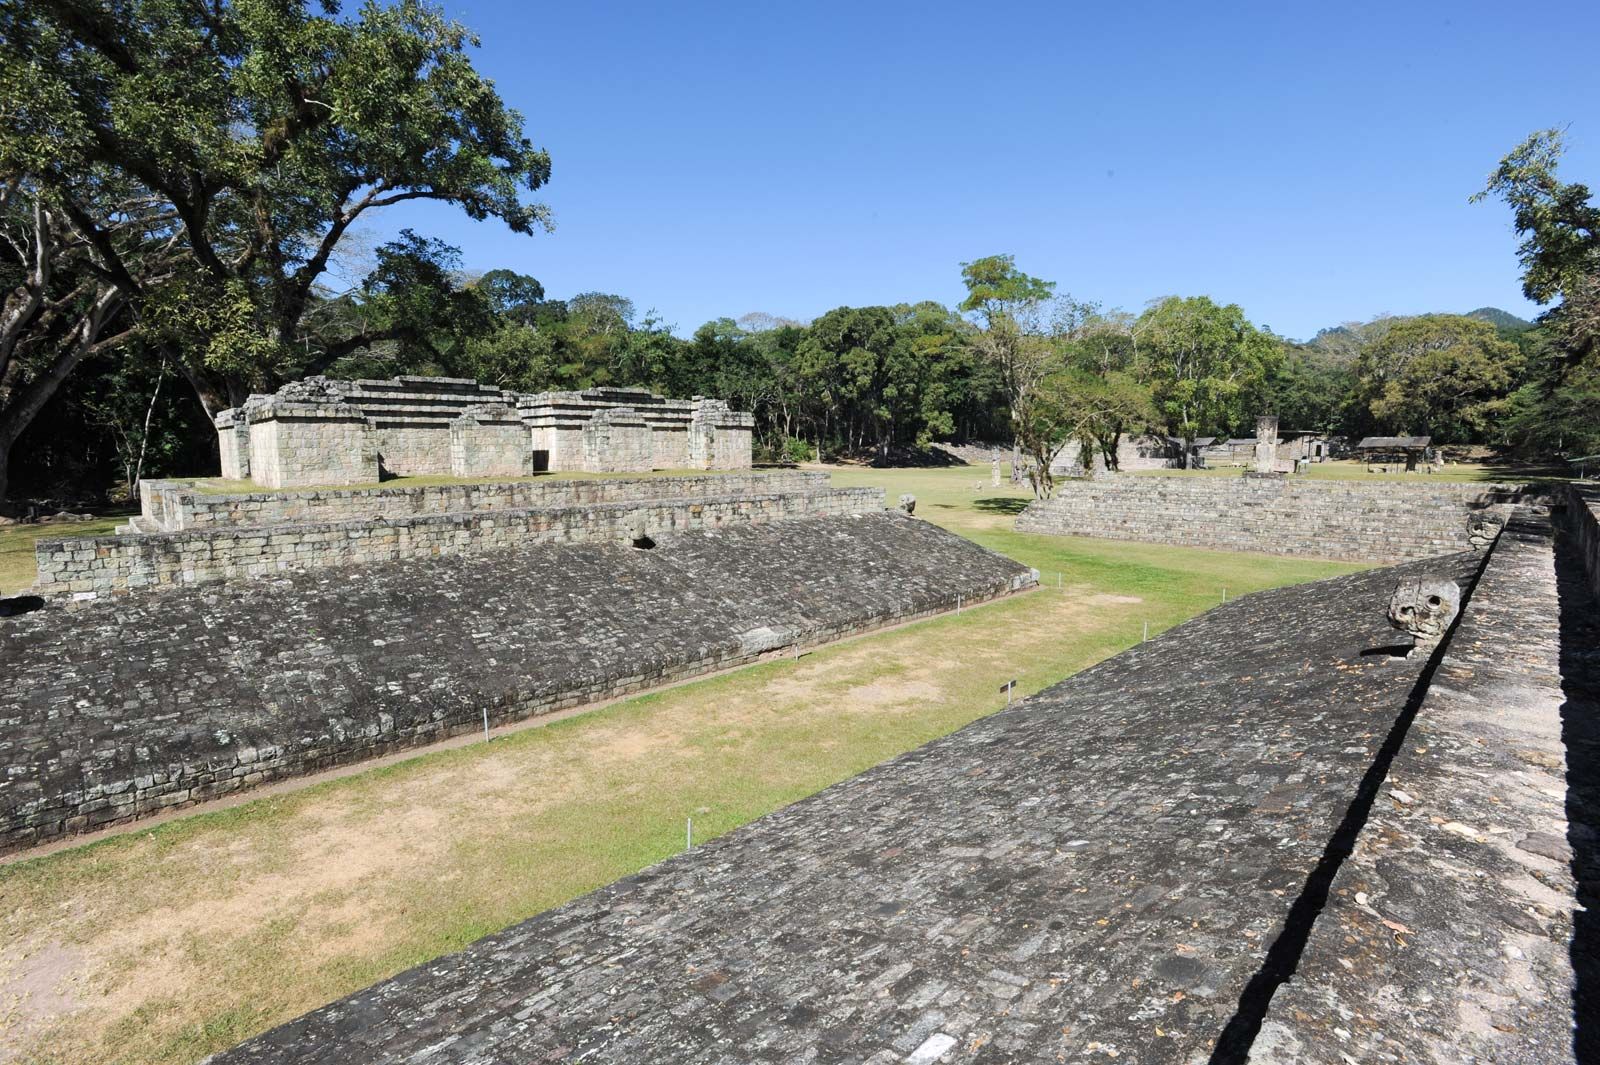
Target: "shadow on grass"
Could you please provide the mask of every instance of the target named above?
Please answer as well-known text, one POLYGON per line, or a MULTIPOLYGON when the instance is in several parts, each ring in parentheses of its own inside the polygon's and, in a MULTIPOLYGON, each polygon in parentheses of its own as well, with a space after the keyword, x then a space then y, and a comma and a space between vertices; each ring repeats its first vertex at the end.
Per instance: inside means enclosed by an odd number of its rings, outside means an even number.
POLYGON ((989 497, 974 500, 972 506, 982 512, 994 514, 1017 515, 1023 512, 1032 500, 1028 498, 1008 497, 989 497))

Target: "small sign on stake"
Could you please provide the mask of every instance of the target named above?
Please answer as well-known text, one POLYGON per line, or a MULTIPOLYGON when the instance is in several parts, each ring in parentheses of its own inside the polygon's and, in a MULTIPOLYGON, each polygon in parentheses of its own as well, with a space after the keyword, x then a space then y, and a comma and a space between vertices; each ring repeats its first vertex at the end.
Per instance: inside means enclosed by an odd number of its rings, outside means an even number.
POLYGON ((1012 692, 1017 683, 1017 679, 1011 679, 1001 686, 999 690, 1007 696, 1007 706, 1011 706, 1012 696, 1012 692))

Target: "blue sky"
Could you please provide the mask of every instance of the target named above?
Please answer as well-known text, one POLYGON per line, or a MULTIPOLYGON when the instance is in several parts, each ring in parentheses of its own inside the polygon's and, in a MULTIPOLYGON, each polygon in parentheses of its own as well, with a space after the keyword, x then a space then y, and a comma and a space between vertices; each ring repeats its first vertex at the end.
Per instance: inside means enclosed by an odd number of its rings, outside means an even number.
POLYGON ((506 0, 448 0, 446 11, 481 34, 476 60, 553 158, 554 178, 540 196, 556 212, 556 232, 527 238, 433 205, 393 207, 377 221, 379 235, 407 225, 460 246, 468 269, 510 268, 537 276, 554 297, 592 289, 621 293, 688 333, 705 320, 757 311, 808 319, 838 305, 960 299, 959 262, 1002 251, 1075 296, 1135 310, 1155 296, 1205 294, 1242 305, 1253 320, 1294 338, 1354 317, 1493 306, 1532 315, 1521 295, 1507 208, 1467 202, 1502 155, 1536 127, 1570 126, 1564 175, 1600 188, 1600 65, 1586 49, 1600 34, 1600 3, 1235 4, 517 3, 506 0))

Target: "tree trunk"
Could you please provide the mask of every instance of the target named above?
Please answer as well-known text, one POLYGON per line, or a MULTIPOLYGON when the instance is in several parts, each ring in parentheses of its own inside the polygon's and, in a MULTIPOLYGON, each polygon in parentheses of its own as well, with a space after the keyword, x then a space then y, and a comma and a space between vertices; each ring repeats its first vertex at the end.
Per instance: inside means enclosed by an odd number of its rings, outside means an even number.
POLYGON ((63 342, 63 346, 48 368, 12 395, 9 402, 0 411, 0 509, 8 504, 6 468, 15 442, 83 360, 102 348, 116 343, 129 334, 125 333, 104 342, 98 339, 103 328, 121 306, 122 300, 114 288, 101 293, 63 342))

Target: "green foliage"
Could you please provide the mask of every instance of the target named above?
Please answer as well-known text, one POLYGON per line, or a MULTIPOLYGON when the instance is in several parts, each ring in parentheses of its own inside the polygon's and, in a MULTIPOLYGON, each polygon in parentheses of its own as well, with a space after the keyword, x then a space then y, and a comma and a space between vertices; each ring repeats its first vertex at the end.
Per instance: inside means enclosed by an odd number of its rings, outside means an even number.
POLYGON ((1519 334, 1533 328, 1534 323, 1501 309, 1492 307, 1481 307, 1465 313, 1465 317, 1484 320, 1495 326, 1502 335, 1519 334))
POLYGON ((22 1, 0 8, 0 85, 30 83, 33 91, 7 95, 6 134, 0 134, 0 172, 25 174, 93 226, 100 224, 84 199, 83 174, 102 173, 142 190, 172 219, 182 262, 157 275, 116 254, 112 266, 161 311, 151 318, 209 406, 237 399, 248 389, 290 374, 320 371, 361 348, 391 342, 390 359, 437 358, 423 334, 441 327, 461 332, 474 325, 455 285, 439 275, 440 247, 410 235, 380 251, 380 272, 332 309, 319 285, 339 244, 367 210, 411 199, 452 203, 473 219, 495 218, 523 234, 548 224, 547 209, 522 197, 549 179, 550 159, 523 136, 521 118, 472 67, 465 52, 476 43, 469 32, 420 0, 363 4, 353 17, 341 18, 331 3, 318 15, 296 0, 239 0, 202 5, 175 0, 130 0, 114 5, 22 1), (434 290, 401 295, 399 281, 434 290))
POLYGON ((1556 173, 1563 146, 1562 131, 1547 130, 1535 133, 1504 158, 1474 202, 1497 195, 1512 207, 1516 229, 1523 238, 1519 248, 1525 294, 1541 303, 1560 302, 1542 315, 1537 328, 1518 337, 1530 368, 1528 379, 1506 402, 1504 425, 1508 436, 1524 451, 1589 455, 1600 450, 1600 332, 1600 211, 1585 184, 1561 182, 1556 173))
POLYGON ((1560 182, 1555 173, 1564 147, 1562 130, 1550 129, 1536 132, 1506 156, 1473 201, 1478 202, 1492 195, 1502 198, 1513 208, 1515 229, 1524 237, 1517 252, 1523 267, 1523 289, 1529 299, 1547 304, 1574 289, 1583 279, 1600 273, 1600 207, 1592 203, 1589 189, 1583 184, 1560 182))
POLYGON ((1245 399, 1258 393, 1283 359, 1282 343, 1275 337, 1255 327, 1236 304, 1218 305, 1208 297, 1167 297, 1148 308, 1133 327, 1137 348, 1137 373, 1151 385, 1153 403, 1170 434, 1189 441, 1202 434, 1221 434, 1245 415, 1245 399))
POLYGON ((1016 269, 1013 255, 994 255, 961 264, 962 279, 969 293, 958 309, 964 313, 977 312, 986 322, 994 315, 1003 313, 1015 316, 1024 308, 1044 303, 1054 295, 1055 283, 1030 276, 1016 269))
POLYGON ((1357 364, 1358 394, 1375 429, 1383 433, 1430 434, 1445 443, 1467 442, 1483 432, 1522 365, 1522 355, 1513 343, 1500 339, 1493 324, 1459 315, 1426 315, 1395 320, 1362 352, 1357 364))

